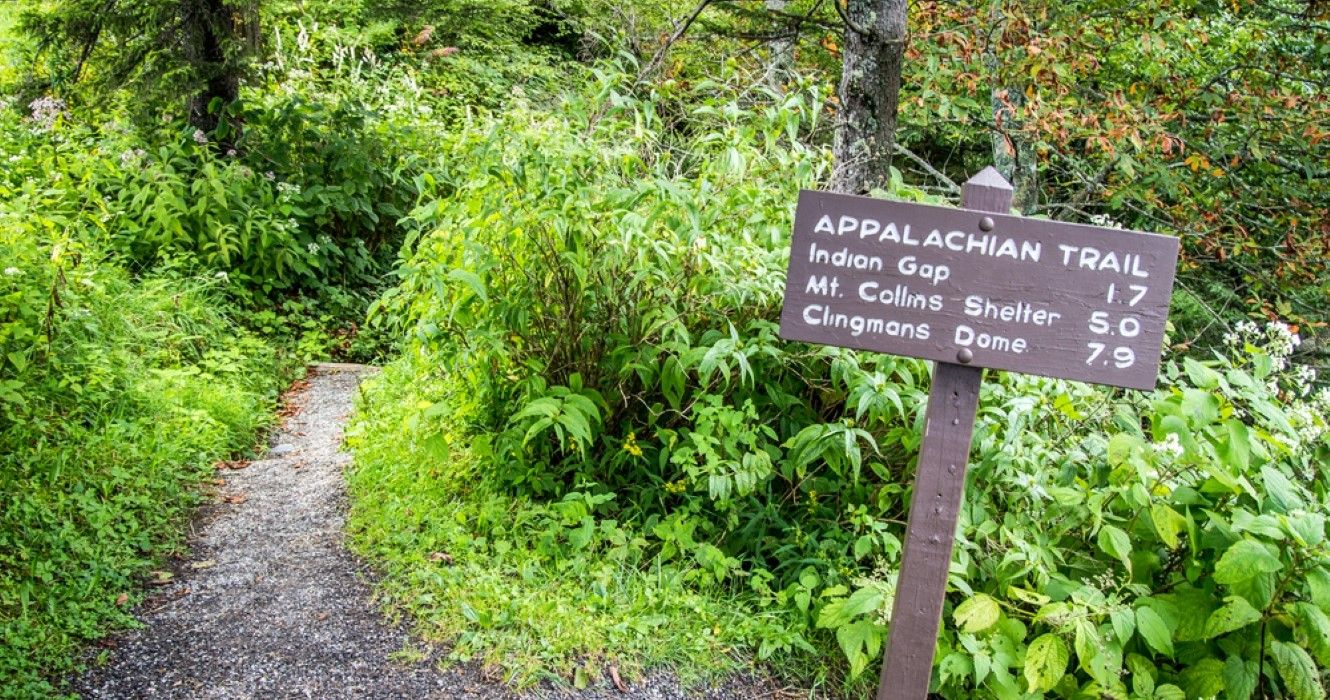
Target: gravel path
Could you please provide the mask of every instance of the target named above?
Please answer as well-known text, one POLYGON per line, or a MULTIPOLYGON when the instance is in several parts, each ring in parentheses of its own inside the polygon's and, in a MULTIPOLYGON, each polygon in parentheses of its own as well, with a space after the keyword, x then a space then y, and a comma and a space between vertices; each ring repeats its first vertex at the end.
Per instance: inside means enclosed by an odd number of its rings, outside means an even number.
MULTIPOLYGON (((109 639, 110 662, 74 680, 70 689, 86 698, 329 698, 513 698, 509 690, 470 667, 437 670, 432 662, 397 663, 392 655, 410 644, 405 630, 387 625, 370 599, 366 568, 342 547, 346 503, 342 472, 350 457, 339 450, 342 426, 350 412, 360 377, 372 369, 353 365, 321 365, 288 398, 288 415, 266 458, 219 471, 218 501, 202 513, 192 544, 193 559, 178 566, 173 579, 137 611, 145 628, 109 639)), ((581 693, 544 687, 527 695, 542 698, 772 698, 774 689, 740 682, 698 693, 685 693, 667 673, 643 679, 625 694, 606 684, 581 693)))

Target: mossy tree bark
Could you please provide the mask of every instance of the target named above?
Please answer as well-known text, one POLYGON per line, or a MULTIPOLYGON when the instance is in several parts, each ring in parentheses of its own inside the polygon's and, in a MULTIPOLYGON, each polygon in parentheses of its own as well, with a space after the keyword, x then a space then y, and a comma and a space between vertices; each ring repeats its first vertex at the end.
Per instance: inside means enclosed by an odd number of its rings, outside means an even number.
POLYGON ((842 76, 839 90, 840 108, 834 145, 835 167, 832 180, 832 189, 841 192, 860 194, 888 183, 895 136, 904 50, 907 36, 905 0, 847 0, 844 15, 846 22, 842 76))

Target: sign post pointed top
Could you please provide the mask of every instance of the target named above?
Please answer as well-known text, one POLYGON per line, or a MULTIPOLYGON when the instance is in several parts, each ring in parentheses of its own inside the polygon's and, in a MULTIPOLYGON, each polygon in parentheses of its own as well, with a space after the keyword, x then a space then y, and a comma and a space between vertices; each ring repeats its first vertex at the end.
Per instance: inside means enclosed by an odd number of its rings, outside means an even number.
POLYGON ((962 189, 962 206, 966 208, 1004 213, 1009 209, 1013 195, 1013 187, 1001 174, 997 169, 990 165, 965 182, 962 189))

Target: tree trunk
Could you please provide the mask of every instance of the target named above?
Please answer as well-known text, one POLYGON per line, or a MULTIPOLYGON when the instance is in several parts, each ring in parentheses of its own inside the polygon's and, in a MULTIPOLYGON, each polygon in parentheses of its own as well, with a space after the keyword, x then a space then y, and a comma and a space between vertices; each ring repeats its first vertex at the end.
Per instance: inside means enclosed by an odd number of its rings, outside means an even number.
POLYGON ((831 185, 835 191, 861 194, 878 187, 885 187, 889 181, 896 126, 902 66, 907 31, 906 20, 907 4, 905 0, 847 0, 846 12, 847 24, 843 57, 843 72, 840 85, 840 107, 834 144, 835 167, 831 185))
POLYGON ((1003 8, 1003 0, 992 0, 990 6, 990 41, 984 49, 984 62, 990 74, 991 90, 990 94, 993 119, 992 144, 994 166, 1012 185, 1014 190, 1012 206, 1023 213, 1029 214, 1036 202, 1037 163, 1033 146, 1022 132, 1023 125, 1018 115, 1026 97, 1020 85, 1004 84, 998 51, 1005 30, 1006 18, 1003 8))
MULTIPOLYGON (((769 58, 765 75, 765 83, 774 90, 779 90, 788 80, 793 66, 795 41, 793 36, 781 35, 768 42, 769 52, 769 58)), ((783 12, 787 8, 788 0, 765 0, 765 6, 768 11, 775 13, 783 12)), ((784 26, 783 20, 779 25, 784 26)))
POLYGON ((197 92, 188 98, 189 121, 191 125, 206 132, 212 132, 218 127, 221 114, 219 110, 210 109, 216 99, 222 106, 229 105, 238 98, 239 82, 239 65, 227 56, 227 43, 233 38, 236 31, 235 16, 224 0, 181 0, 186 57, 202 83, 197 92))

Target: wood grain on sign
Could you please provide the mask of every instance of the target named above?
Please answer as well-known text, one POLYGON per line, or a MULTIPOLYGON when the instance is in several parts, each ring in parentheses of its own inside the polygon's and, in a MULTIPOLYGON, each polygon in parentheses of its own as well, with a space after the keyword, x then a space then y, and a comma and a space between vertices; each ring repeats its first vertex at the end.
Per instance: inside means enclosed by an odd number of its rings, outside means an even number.
MULTIPOLYGON (((935 364, 925 417, 924 432, 914 481, 902 560, 876 700, 919 700, 927 697, 959 510, 963 495, 968 458, 982 380, 982 368, 945 362, 935 364)), ((1008 210, 1013 194, 1011 186, 990 167, 964 184, 962 206, 969 209, 1000 212, 1008 210)))
MULTIPOLYGON (((1140 389, 1154 388, 1180 244, 1173 237, 982 212, 804 190, 799 196, 781 323, 782 338, 1140 389)), ((1006 182, 991 168, 970 181, 974 188, 1006 182)))

